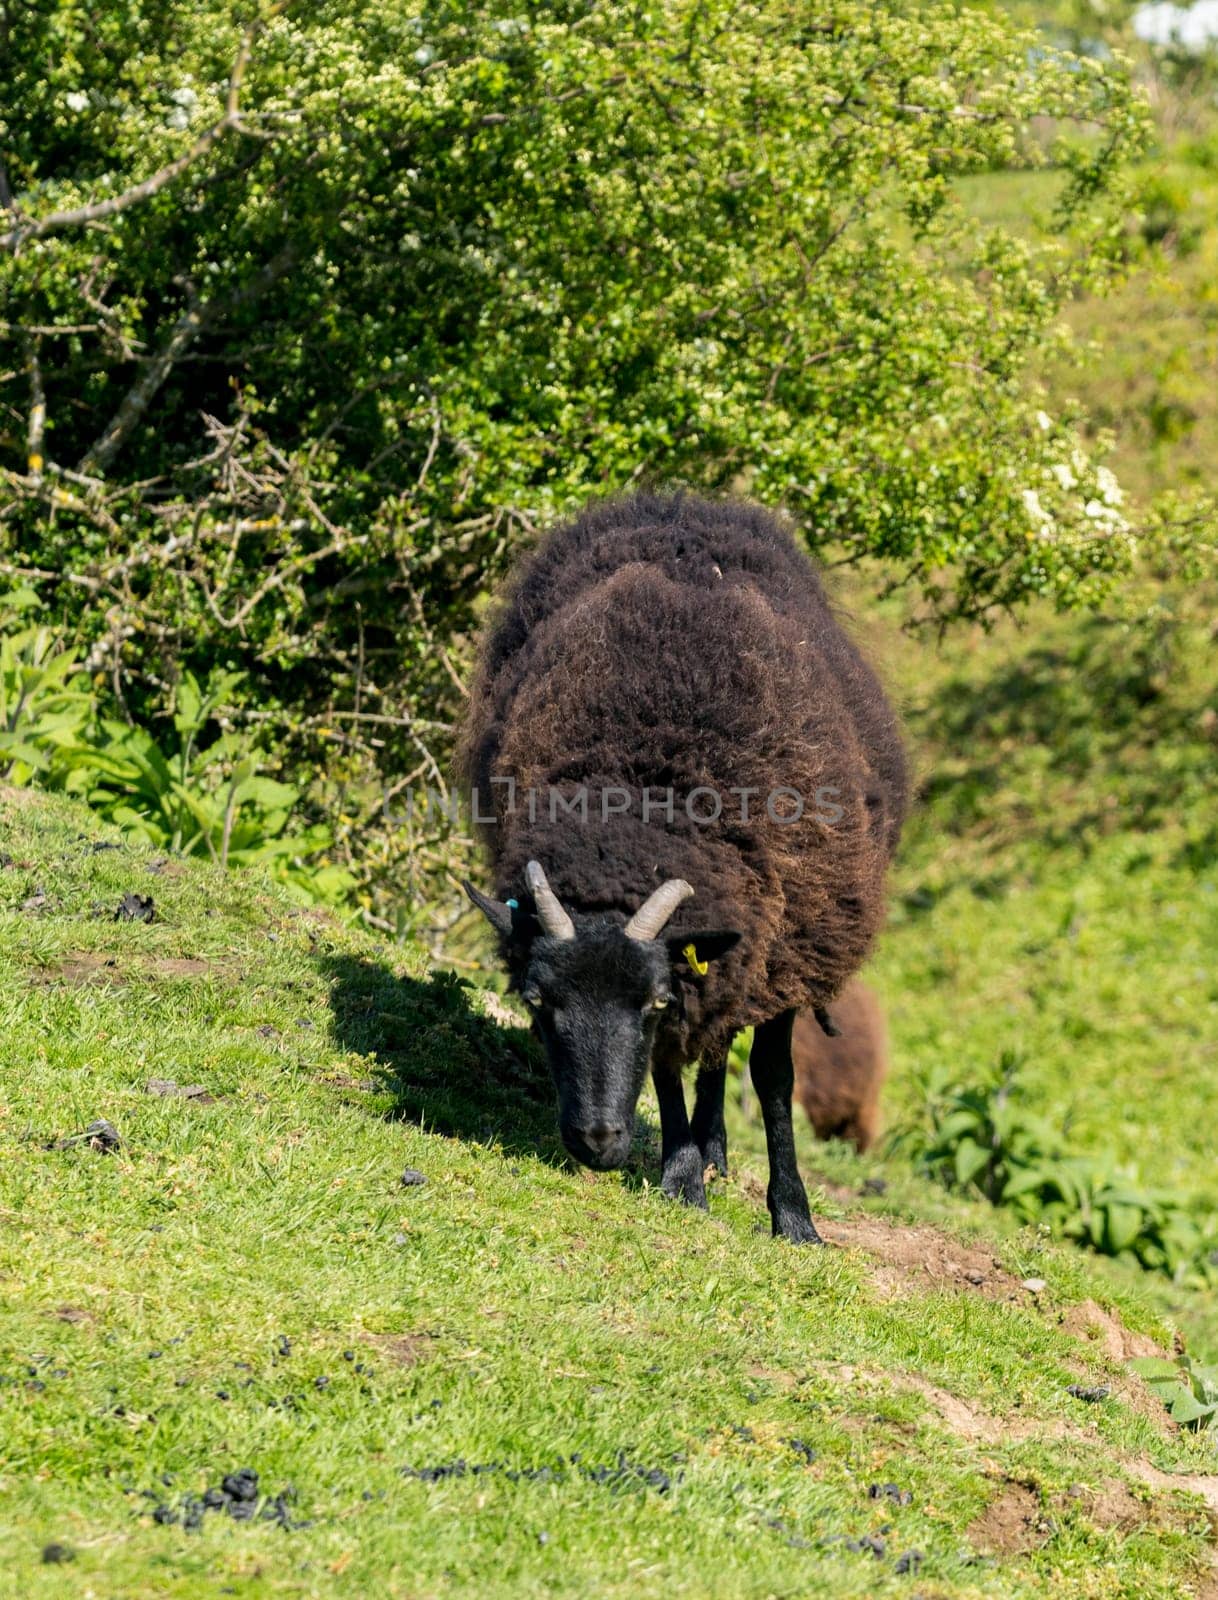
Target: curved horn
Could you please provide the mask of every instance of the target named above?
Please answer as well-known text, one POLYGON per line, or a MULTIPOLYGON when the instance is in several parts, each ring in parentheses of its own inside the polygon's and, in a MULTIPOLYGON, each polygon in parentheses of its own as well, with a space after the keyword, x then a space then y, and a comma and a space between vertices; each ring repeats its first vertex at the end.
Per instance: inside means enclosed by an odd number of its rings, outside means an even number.
POLYGON ((627 937, 639 941, 653 941, 682 902, 694 895, 694 890, 685 880, 671 878, 655 890, 629 921, 624 930, 627 937))
POLYGON ((572 920, 549 885, 541 865, 536 861, 529 861, 525 871, 525 882, 534 900, 538 917, 545 933, 558 940, 571 940, 576 936, 572 920))

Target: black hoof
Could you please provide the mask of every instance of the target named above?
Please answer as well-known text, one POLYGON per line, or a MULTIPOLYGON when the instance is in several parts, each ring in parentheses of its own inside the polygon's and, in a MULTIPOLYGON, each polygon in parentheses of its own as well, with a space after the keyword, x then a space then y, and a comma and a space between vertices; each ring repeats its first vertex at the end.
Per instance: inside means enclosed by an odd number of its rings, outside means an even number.
POLYGON ((810 1217, 796 1212, 779 1212, 772 1216, 772 1233, 775 1238, 781 1237, 794 1244, 823 1245, 825 1242, 817 1231, 810 1217))
POLYGON ((704 1168, 713 1166, 719 1175, 723 1177, 728 1177, 727 1151, 725 1145, 711 1140, 702 1152, 702 1159, 704 1168))
POLYGON ((705 1191, 701 1153, 693 1145, 678 1151, 664 1167, 661 1184, 662 1191, 669 1198, 703 1210, 709 1209, 705 1191))

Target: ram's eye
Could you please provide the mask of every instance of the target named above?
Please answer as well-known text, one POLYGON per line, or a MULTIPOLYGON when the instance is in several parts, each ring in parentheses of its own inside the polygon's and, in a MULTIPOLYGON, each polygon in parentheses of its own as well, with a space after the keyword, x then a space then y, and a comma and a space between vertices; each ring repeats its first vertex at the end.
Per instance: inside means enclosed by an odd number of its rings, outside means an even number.
POLYGON ((522 997, 527 1005, 531 1008, 536 1009, 541 1007, 543 1003, 543 997, 540 990, 535 985, 530 985, 523 990, 522 997))
POLYGON ((654 998, 650 1003, 650 1008, 657 1011, 665 1009, 669 1004, 671 999, 671 995, 661 995, 654 998))

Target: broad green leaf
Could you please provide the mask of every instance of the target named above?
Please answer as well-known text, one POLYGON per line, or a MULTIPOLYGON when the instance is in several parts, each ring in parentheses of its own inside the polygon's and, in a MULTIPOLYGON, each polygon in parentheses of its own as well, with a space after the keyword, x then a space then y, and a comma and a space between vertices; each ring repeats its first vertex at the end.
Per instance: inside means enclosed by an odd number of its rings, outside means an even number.
POLYGON ((1188 1388, 1183 1388, 1166 1399, 1167 1408, 1173 1420, 1181 1426, 1197 1425, 1207 1421, 1218 1411, 1218 1405, 1199 1401, 1188 1388))

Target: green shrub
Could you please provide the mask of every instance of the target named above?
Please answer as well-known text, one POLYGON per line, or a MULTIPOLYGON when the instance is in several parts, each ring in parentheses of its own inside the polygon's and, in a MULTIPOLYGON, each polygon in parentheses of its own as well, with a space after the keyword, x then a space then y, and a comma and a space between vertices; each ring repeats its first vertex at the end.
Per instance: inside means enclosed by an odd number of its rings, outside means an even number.
POLYGON ((19 626, 40 604, 30 590, 0 596, 0 782, 34 783, 80 796, 125 832, 184 855, 206 855, 223 868, 262 864, 301 899, 341 905, 354 887, 352 875, 324 858, 333 838, 327 826, 300 824, 298 790, 260 772, 268 757, 245 736, 226 729, 204 743, 203 736, 239 685, 240 674, 215 672, 203 688, 188 671, 177 686, 171 737, 165 747, 147 730, 100 714, 98 694, 58 632, 42 624, 19 626))
POLYGON ((1177 255, 1188 256, 1198 248, 1204 232, 1203 220, 1196 214, 1192 189, 1184 174, 1160 169, 1146 172, 1137 182, 1134 199, 1139 217, 1138 231, 1145 245, 1166 248, 1177 255))
POLYGON ((240 674, 215 672, 204 689, 188 671, 177 687, 172 742, 164 749, 148 731, 102 717, 89 737, 65 751, 63 789, 82 796, 109 821, 157 846, 187 855, 206 855, 223 868, 262 865, 306 900, 341 901, 354 885, 349 873, 317 859, 331 844, 330 828, 320 824, 302 827, 294 812, 300 797, 297 789, 259 773, 267 757, 244 736, 226 730, 203 744, 202 734, 239 685, 240 674))
POLYGON ((1099 445, 1068 414, 1049 416, 1025 379, 1058 338, 1059 312, 1121 256, 1124 162, 1142 143, 1145 112, 1121 62, 1070 57, 1003 19, 946 5, 895 9, 842 0, 821 15, 792 0, 436 5, 418 13, 391 0, 235 7, 226 0, 127 0, 121 7, 69 0, 13 12, 0 87, 0 150, 14 203, 0 227, 0 295, 12 357, 0 367, 1 564, 35 574, 144 725, 165 708, 183 671, 243 670, 251 704, 318 785, 312 797, 330 814, 374 815, 384 782, 444 769, 468 639, 491 583, 552 516, 593 494, 659 479, 786 504, 811 541, 847 561, 872 556, 937 619, 983 615, 1045 595, 1064 605, 1096 604, 1129 567, 1135 540, 1099 445), (962 176, 1011 166, 1052 168, 1055 199, 1035 228, 979 225, 957 201, 962 176))
POLYGON ((41 608, 37 595, 27 588, 0 596, 0 781, 16 784, 28 783, 35 774, 47 775, 64 750, 78 742, 95 712, 95 702, 75 654, 64 645, 60 631, 43 623, 27 621, 41 608))
POLYGON ((906 1153, 921 1172, 948 1187, 982 1195, 994 1205, 1010 1208, 1023 1222, 1048 1228, 1054 1235, 1196 1286, 1211 1283, 1218 1277, 1213 1260, 1218 1234, 1214 1219, 1198 1214, 1182 1197, 1129 1182, 1094 1159, 1066 1154, 1064 1136, 1027 1109, 1020 1093, 1018 1056, 1008 1051, 992 1073, 966 1086, 943 1078, 927 1084, 922 1118, 894 1132, 893 1147, 906 1153))
POLYGON ((1152 1357, 1134 1359, 1128 1364, 1162 1400, 1173 1420, 1180 1426, 1198 1430, 1210 1427, 1218 1410, 1218 1366, 1197 1364, 1184 1354, 1173 1360, 1152 1357))

